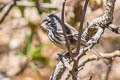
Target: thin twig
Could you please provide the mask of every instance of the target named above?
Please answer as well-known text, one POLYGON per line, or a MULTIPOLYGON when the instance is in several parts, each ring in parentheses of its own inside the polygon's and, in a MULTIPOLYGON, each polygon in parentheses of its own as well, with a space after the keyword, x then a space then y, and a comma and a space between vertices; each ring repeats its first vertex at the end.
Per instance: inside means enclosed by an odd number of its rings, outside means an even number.
MULTIPOLYGON (((75 55, 76 57, 79 53, 79 52, 81 44, 81 38, 83 26, 84 21, 85 17, 85 16, 87 9, 88 1, 90 0, 86 0, 84 6, 81 19, 79 30, 78 38, 78 42, 77 49, 75 55)), ((79 59, 75 60, 74 61, 72 72, 72 78, 73 80, 77 80, 77 76, 78 72, 77 69, 78 71, 78 63, 79 59)))
POLYGON ((10 6, 9 8, 0 20, 0 24, 1 24, 9 13, 12 8, 16 5, 16 0, 13 0, 13 2, 10 6))
MULTIPOLYGON (((112 53, 105 53, 101 54, 104 59, 113 59, 117 57, 120 57, 120 51, 116 51, 112 53)), ((85 57, 81 63, 79 64, 79 68, 83 66, 87 63, 91 61, 98 60, 98 57, 94 56, 88 56, 90 57, 85 57)))
POLYGON ((59 54, 59 56, 60 60, 69 71, 72 71, 72 66, 69 64, 68 59, 66 59, 63 55, 59 54))
POLYGON ((40 15, 42 12, 41 7, 39 3, 39 0, 36 0, 36 6, 39 13, 40 15))
MULTIPOLYGON (((107 0, 106 5, 106 6, 103 16, 99 17, 100 18, 95 19, 88 23, 88 26, 85 30, 82 35, 83 40, 88 41, 90 40, 91 45, 88 46, 82 49, 80 49, 79 54, 75 57, 76 61, 81 55, 82 54, 89 50, 89 48, 90 50, 92 46, 93 47, 96 43, 97 45, 96 41, 97 43, 99 39, 100 38, 102 37, 100 36, 98 39, 98 36, 94 34, 97 34, 93 32, 96 31, 96 27, 98 27, 98 26, 102 28, 103 28, 103 32, 104 32, 104 28, 105 28, 111 24, 112 23, 114 10, 115 2, 117 0, 107 0)), ((67 68, 65 67, 64 66, 62 62, 59 63, 63 65, 61 65, 57 64, 57 67, 56 67, 54 72, 51 77, 53 78, 50 80, 60 80, 63 74, 65 69, 67 68)), ((95 56, 95 59, 97 59, 99 58, 95 56)), ((103 34, 104 33, 100 34, 101 35, 103 34)), ((115 55, 114 55, 115 57, 117 56, 115 55)), ((94 60, 93 58, 92 60, 94 60)))
POLYGON ((114 24, 110 24, 108 27, 108 29, 109 29, 113 32, 118 33, 116 34, 120 34, 120 27, 118 27, 115 25, 114 24))
POLYGON ((80 53, 79 52, 81 44, 81 38, 83 26, 84 21, 86 12, 87 11, 87 7, 89 0, 86 0, 84 6, 82 13, 82 17, 81 18, 79 30, 78 39, 78 43, 76 53, 76 55, 80 53))
POLYGON ((89 79, 90 80, 92 80, 92 74, 89 79))
MULTIPOLYGON (((19 6, 24 6, 31 7, 36 6, 36 2, 24 1, 16 1, 16 5, 19 6)), ((49 8, 56 8, 58 6, 56 4, 44 3, 40 3, 40 5, 39 3, 40 7, 49 8)))
POLYGON ((16 1, 16 5, 19 6, 28 6, 33 7, 31 6, 36 6, 36 3, 35 2, 25 1, 16 1))
POLYGON ((0 3, 0 12, 9 4, 7 3, 0 3))
MULTIPOLYGON (((70 42, 67 36, 65 25, 64 16, 64 12, 65 8, 66 0, 64 0, 62 8, 61 18, 62 22, 62 26, 63 32, 65 38, 66 44, 66 48, 68 49, 69 53, 70 56, 72 53, 71 49, 70 48, 70 42)), ((72 57, 72 56, 71 55, 71 57, 72 57)))
POLYGON ((109 62, 111 66, 108 66, 107 72, 106 73, 105 80, 109 80, 109 77, 112 67, 113 60, 111 59, 110 58, 109 62))

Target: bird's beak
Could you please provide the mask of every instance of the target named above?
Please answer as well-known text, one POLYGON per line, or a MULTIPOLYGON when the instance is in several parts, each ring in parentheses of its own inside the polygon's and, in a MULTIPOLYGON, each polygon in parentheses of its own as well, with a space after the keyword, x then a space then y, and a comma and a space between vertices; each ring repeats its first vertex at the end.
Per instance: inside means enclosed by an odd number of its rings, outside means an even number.
POLYGON ((41 24, 37 27, 39 28, 43 27, 44 29, 47 25, 44 23, 41 24))

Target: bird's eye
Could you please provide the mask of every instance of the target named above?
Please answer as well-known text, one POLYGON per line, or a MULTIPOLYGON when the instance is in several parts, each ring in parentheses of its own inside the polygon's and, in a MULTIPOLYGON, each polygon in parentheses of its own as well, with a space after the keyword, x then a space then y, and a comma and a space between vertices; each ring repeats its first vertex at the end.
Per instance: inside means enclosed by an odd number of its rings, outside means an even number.
POLYGON ((52 22, 50 21, 49 19, 48 23, 52 22))

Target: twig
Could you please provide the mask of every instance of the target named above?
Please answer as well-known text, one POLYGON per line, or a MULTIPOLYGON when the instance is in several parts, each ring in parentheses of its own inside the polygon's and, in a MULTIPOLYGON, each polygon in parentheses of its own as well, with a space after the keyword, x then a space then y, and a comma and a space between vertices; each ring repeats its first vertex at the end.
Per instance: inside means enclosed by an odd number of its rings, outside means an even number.
POLYGON ((113 32, 118 33, 116 34, 120 34, 120 27, 118 27, 115 25, 114 24, 110 24, 108 27, 108 29, 109 29, 113 32))
MULTIPOLYGON (((106 29, 109 25, 110 24, 111 24, 113 19, 113 15, 115 3, 116 0, 107 0, 106 5, 106 6, 103 16, 99 17, 100 18, 95 19, 88 23, 88 26, 85 30, 82 35, 82 40, 86 41, 84 42, 90 42, 88 43, 89 45, 87 47, 80 49, 79 54, 75 57, 76 61, 80 56, 81 58, 81 53, 83 56, 83 52, 84 53, 90 49, 96 44, 97 44, 97 43, 101 37, 102 33, 103 35, 104 29, 105 27, 106 29), (96 34, 97 30, 99 32, 100 30, 97 29, 101 29, 102 27, 102 29, 99 35, 99 33, 96 34)), ((62 63, 62 62, 60 63, 63 65, 61 65, 57 64, 57 69, 56 67, 55 71, 51 77, 53 78, 50 80, 60 80, 62 75, 63 75, 65 68, 63 64, 62 63), (58 67, 59 65, 59 69, 58 67)), ((96 55, 95 58, 91 59, 93 60, 97 59, 96 55)))
POLYGON ((71 75, 68 75, 65 80, 69 80, 70 76, 71 75))
MULTIPOLYGON (((66 68, 62 62, 61 60, 56 66, 55 70, 52 75, 51 74, 50 80, 60 80, 62 76, 66 69, 66 68)), ((62 54, 65 56, 69 54, 70 53, 66 52, 62 54)), ((69 64, 71 62, 71 58, 68 62, 69 64)))
POLYGON ((111 59, 110 58, 109 62, 111 66, 109 66, 106 73, 105 80, 109 80, 109 76, 112 68, 112 64, 113 60, 111 59))
POLYGON ((39 0, 36 0, 36 6, 39 13, 40 14, 42 14, 42 10, 40 4, 39 5, 39 0))
POLYGON ((86 0, 84 6, 82 13, 82 17, 81 18, 79 30, 78 39, 78 43, 76 53, 76 55, 80 53, 79 52, 81 44, 81 38, 83 26, 84 21, 86 12, 87 11, 87 7, 89 0, 86 0))
POLYGON ((68 73, 64 73, 63 78, 62 76, 61 80, 70 80, 71 75, 68 73))
POLYGON ((79 53, 75 58, 74 56, 74 60, 77 60, 84 55, 86 54, 82 54, 86 52, 94 46, 92 45, 90 45, 84 48, 80 49, 79 53))
POLYGON ((1 24, 9 13, 12 8, 16 5, 16 0, 13 0, 13 2, 10 6, 9 8, 0 20, 0 24, 1 24))
MULTIPOLYGON (((81 19, 80 24, 78 38, 78 42, 77 49, 75 55, 76 57, 79 53, 79 52, 81 44, 81 38, 83 26, 84 21, 85 17, 85 16, 87 9, 88 1, 90 0, 86 0, 84 6, 81 19)), ((78 65, 79 59, 75 60, 74 61, 72 72, 72 78, 73 80, 77 80, 78 69, 78 65)))
POLYGON ((70 71, 72 71, 72 67, 69 63, 68 61, 70 60, 66 59, 63 55, 59 54, 60 61, 62 61, 63 65, 70 71))
MULTIPOLYGON (((108 59, 114 59, 116 57, 120 57, 120 51, 116 51, 112 53, 107 53, 101 54, 103 58, 108 59)), ((83 66, 87 63, 91 61, 98 60, 98 57, 94 56, 89 56, 91 57, 85 57, 81 63, 79 64, 79 68, 83 66)))
POLYGON ((7 5, 9 4, 7 3, 0 3, 0 13, 6 6, 7 5))
POLYGON ((31 6, 29 7, 33 6, 36 6, 36 3, 34 2, 22 1, 16 1, 16 5, 19 6, 31 6))
POLYGON ((64 18, 64 12, 65 8, 66 0, 64 0, 62 8, 61 18, 62 24, 63 33, 65 38, 66 44, 66 48, 68 49, 70 57, 73 57, 71 56, 72 52, 70 48, 70 42, 67 36, 66 30, 65 26, 66 28, 64 18))
POLYGON ((92 74, 89 79, 90 80, 92 80, 92 74))
POLYGON ((111 65, 107 63, 109 62, 106 62, 102 56, 95 50, 93 49, 89 49, 92 50, 93 54, 94 54, 100 59, 107 65, 109 66, 111 65))
POLYGON ((62 62, 60 61, 56 66, 55 70, 52 75, 51 74, 50 80, 60 80, 62 76, 66 69, 66 68, 62 62))
MULTIPOLYGON (((24 6, 31 7, 36 6, 36 3, 35 2, 23 1, 16 1, 16 5, 19 6, 24 6)), ((50 8, 56 8, 58 6, 55 4, 43 3, 38 4, 41 6, 39 7, 50 8)))

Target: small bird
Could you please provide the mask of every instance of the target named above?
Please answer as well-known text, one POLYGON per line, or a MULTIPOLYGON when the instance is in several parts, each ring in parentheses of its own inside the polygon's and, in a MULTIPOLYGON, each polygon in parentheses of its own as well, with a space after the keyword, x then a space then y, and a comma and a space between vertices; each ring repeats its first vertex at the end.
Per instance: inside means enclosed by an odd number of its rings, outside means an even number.
MULTIPOLYGON (((59 47, 64 50, 66 51, 67 50, 66 45, 66 43, 62 28, 62 22, 60 18, 56 15, 55 14, 51 14, 45 18, 42 22, 40 26, 38 26, 38 28, 42 27, 46 32, 47 30, 48 37, 50 41, 54 43, 57 47, 59 47)), ((76 49, 78 41, 78 31, 74 28, 65 22, 66 34, 68 35, 66 35, 68 38, 70 42, 70 44, 71 50, 76 49)), ((93 49, 91 49, 92 52, 106 64, 108 65, 108 64, 100 54, 98 53, 93 49)), ((86 46, 84 39, 81 38, 81 44, 84 46, 86 46)))
MULTIPOLYGON (((64 50, 66 50, 66 43, 63 32, 62 27, 62 23, 60 19, 57 15, 53 14, 52 14, 48 16, 42 21, 42 24, 38 27, 42 27, 46 32, 47 30, 48 37, 50 40, 52 42, 57 46, 64 50)), ((68 24, 66 22, 65 25, 67 36, 70 42, 71 49, 73 49, 77 47, 78 39, 77 41, 78 37, 78 31, 74 28, 68 24)))

